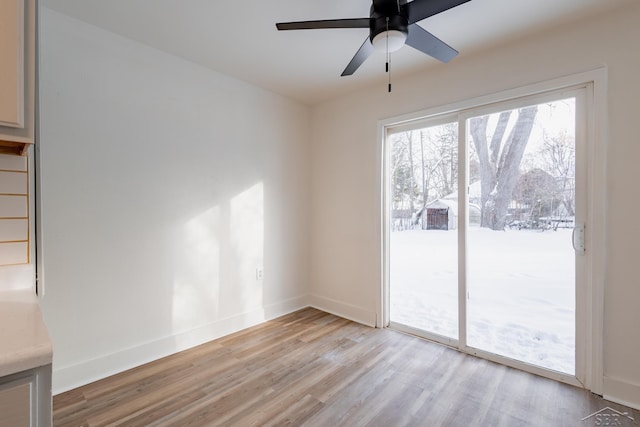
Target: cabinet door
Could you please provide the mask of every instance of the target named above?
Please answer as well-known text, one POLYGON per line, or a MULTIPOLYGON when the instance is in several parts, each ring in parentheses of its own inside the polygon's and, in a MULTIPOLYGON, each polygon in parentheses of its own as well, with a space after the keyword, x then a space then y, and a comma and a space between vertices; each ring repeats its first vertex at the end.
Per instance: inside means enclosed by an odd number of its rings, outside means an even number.
POLYGON ((0 125, 9 127, 24 128, 24 8, 24 0, 0 0, 0 125))
POLYGON ((0 385, 0 426, 23 427, 30 427, 32 411, 31 405, 32 401, 32 383, 24 380, 20 380, 0 385))

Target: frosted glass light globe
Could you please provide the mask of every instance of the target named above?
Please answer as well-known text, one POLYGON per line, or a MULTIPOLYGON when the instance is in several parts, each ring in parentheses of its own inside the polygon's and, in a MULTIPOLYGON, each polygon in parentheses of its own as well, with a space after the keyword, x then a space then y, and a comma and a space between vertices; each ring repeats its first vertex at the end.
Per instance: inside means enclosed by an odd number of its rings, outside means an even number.
POLYGON ((392 52, 396 51, 402 47, 405 43, 407 36, 406 34, 400 31, 396 30, 390 30, 388 31, 384 31, 378 34, 373 38, 372 43, 375 50, 382 51, 387 51, 387 35, 388 37, 388 51, 392 52))

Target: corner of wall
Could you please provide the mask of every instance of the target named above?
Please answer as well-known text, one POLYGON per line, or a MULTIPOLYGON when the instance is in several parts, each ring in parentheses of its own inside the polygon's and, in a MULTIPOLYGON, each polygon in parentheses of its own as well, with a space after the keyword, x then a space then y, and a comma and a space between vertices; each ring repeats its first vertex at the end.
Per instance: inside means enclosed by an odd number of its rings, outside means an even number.
POLYGON ((604 381, 604 390, 603 397, 608 400, 623 405, 640 410, 640 385, 631 383, 625 380, 605 376, 604 381))
POLYGON ((309 297, 309 305, 312 307, 361 324, 372 327, 376 327, 376 313, 357 306, 317 295, 311 294, 309 297))

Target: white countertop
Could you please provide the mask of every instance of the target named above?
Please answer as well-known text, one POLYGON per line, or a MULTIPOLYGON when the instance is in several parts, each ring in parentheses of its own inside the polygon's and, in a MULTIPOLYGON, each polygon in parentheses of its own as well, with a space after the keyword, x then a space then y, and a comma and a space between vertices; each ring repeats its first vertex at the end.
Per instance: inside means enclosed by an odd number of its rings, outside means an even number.
POLYGON ((38 298, 31 289, 0 291, 0 376, 3 376, 49 364, 52 362, 52 344, 41 314, 38 298))

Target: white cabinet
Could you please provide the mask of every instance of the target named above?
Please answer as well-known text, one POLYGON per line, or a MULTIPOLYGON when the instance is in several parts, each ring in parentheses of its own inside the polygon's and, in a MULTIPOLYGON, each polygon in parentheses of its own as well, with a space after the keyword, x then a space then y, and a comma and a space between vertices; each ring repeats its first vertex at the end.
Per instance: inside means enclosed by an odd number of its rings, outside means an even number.
POLYGON ((23 427, 27 427, 31 426, 33 417, 31 413, 32 406, 31 401, 33 386, 33 382, 29 377, 16 380, 5 383, 0 385, 0 425, 23 427))
POLYGON ((0 65, 0 125, 11 127, 24 127, 24 32, 24 4, 22 0, 0 0, 0 56, 1 60, 0 65))
POLYGON ((37 296, 30 290, 20 290, 16 291, 0 291, 0 427, 17 427, 21 426, 40 427, 50 427, 52 422, 51 366, 52 360, 52 345, 42 318, 37 296))
POLYGON ((24 154, 29 145, 34 142, 35 123, 34 118, 35 104, 36 28, 35 24, 36 0, 0 0, 0 152, 15 154, 24 154))
POLYGON ((51 427, 51 364, 41 367, 0 378, 0 427, 51 427))

